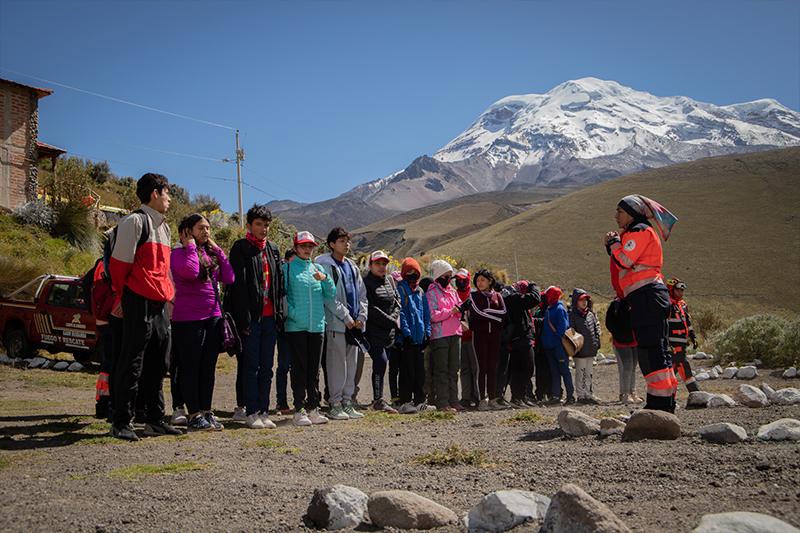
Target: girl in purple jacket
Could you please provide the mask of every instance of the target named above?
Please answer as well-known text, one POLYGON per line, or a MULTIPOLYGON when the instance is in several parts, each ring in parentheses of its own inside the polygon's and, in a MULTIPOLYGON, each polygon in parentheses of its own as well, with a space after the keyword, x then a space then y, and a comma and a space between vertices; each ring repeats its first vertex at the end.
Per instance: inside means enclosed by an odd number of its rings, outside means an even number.
POLYGON ((205 216, 196 213, 184 217, 178 229, 181 245, 172 250, 170 261, 173 281, 175 286, 175 302, 172 314, 173 342, 179 345, 181 361, 178 379, 188 412, 188 430, 220 430, 224 428, 213 415, 211 408, 215 377, 215 369, 221 343, 219 322, 221 315, 214 286, 220 281, 230 285, 234 280, 234 272, 225 254, 210 237, 210 225, 205 216))

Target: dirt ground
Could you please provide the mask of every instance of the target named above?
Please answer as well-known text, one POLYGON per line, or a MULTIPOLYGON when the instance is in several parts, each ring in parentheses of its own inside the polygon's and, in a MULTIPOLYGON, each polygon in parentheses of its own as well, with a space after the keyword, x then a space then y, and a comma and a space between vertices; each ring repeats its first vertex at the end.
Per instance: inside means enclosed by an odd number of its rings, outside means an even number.
MULTIPOLYGON (((608 506, 631 530, 646 532, 689 532, 705 514, 748 510, 768 514, 800 528, 800 447, 795 443, 750 441, 734 445, 711 444, 697 437, 696 429, 710 423, 729 422, 742 426, 752 435, 760 426, 782 418, 800 418, 800 407, 683 409, 688 394, 681 385, 678 398, 683 437, 676 441, 621 442, 619 436, 567 438, 555 421, 560 407, 536 408, 530 421, 513 422, 516 411, 468 412, 445 421, 414 415, 379 415, 371 411, 367 418, 304 428, 293 427, 290 416, 275 416, 277 430, 253 430, 229 420, 234 406, 235 362, 221 355, 214 404, 225 431, 143 439, 129 444, 106 436, 110 425, 94 419, 94 373, 69 374, 0 366, 0 531, 293 531, 309 529, 303 517, 315 489, 342 483, 369 493, 391 489, 410 490, 450 508, 461 518, 484 496, 497 490, 520 489, 551 496, 565 483, 574 483, 608 506), (482 465, 434 466, 410 462, 414 458, 452 444, 466 451, 485 450, 489 461, 482 465)), ((619 404, 617 365, 595 366, 595 390, 605 405, 576 407, 595 417, 630 414, 631 406, 619 404)), ((800 380, 782 380, 778 371, 761 370, 753 385, 766 382, 776 389, 800 386, 800 380)), ((730 394, 742 381, 703 381, 703 390, 730 394)), ((513 531, 538 532, 541 522, 530 522, 513 531)), ((465 531, 462 524, 436 530, 443 532, 465 531)), ((369 387, 369 361, 361 384, 369 387)), ((694 362, 694 368, 710 368, 710 362, 694 362)), ((636 389, 644 396, 644 383, 639 377, 636 389)), ((357 531, 377 530, 364 523, 357 531)))

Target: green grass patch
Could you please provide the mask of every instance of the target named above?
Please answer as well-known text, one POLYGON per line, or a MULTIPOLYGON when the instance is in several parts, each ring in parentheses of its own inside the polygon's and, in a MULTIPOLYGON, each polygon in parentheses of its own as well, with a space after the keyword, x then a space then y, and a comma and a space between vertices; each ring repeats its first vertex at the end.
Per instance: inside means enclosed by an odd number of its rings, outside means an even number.
POLYGON ((506 419, 500 423, 507 424, 532 423, 540 423, 550 419, 545 417, 533 409, 528 409, 522 410, 516 412, 506 419))
POLYGON ((0 453, 0 469, 9 468, 14 468, 22 463, 36 458, 36 456, 40 455, 40 452, 27 451, 25 452, 16 452, 0 453))
MULTIPOLYGON (((26 386, 37 388, 44 388, 63 387, 83 389, 90 391, 94 390, 98 375, 81 372, 60 372, 51 370, 31 369, 0 372, 0 379, 11 379, 25 382, 26 386)), ((14 370, 9 367, 2 366, 7 370, 14 370)))
POLYGON ((383 411, 363 410, 364 418, 360 419, 362 423, 367 422, 380 425, 389 425, 399 420, 408 419, 407 415, 393 414, 383 411))
POLYGON ((119 469, 106 474, 109 477, 114 479, 119 478, 135 480, 154 475, 169 475, 183 472, 192 471, 204 470, 210 467, 211 465, 192 462, 182 462, 165 465, 152 465, 138 464, 119 469))
POLYGON ((621 415, 628 414, 628 412, 622 413, 615 411, 610 410, 606 410, 594 415, 594 418, 601 420, 604 418, 619 418, 621 415))
POLYGON ((261 439, 256 441, 255 445, 261 447, 267 448, 275 450, 286 446, 285 442, 277 437, 269 437, 271 438, 261 439))
POLYGON ((443 451, 437 450, 411 458, 410 463, 418 465, 445 466, 462 464, 474 466, 484 466, 497 464, 488 455, 487 451, 483 449, 471 450, 464 450, 458 444, 450 443, 443 451))

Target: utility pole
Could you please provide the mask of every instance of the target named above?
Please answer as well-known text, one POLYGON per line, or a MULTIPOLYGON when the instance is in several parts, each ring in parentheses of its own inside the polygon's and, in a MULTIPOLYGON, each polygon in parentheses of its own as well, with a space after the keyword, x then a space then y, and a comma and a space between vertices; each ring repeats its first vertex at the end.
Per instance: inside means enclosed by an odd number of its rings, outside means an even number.
POLYGON ((239 211, 239 216, 240 228, 244 228, 243 206, 242 199, 242 192, 241 169, 241 163, 245 158, 244 150, 240 150, 239 145, 239 130, 236 130, 236 153, 237 175, 238 189, 239 211))
POLYGON ((519 275, 518 268, 516 250, 514 246, 514 257, 515 265, 516 277, 516 281, 519 282, 519 275))

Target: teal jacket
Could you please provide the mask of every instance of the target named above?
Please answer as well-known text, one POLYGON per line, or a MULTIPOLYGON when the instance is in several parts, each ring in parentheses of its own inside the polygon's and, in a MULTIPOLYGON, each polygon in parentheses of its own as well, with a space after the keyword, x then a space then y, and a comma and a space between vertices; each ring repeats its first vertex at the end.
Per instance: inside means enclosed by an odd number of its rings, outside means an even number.
POLYGON ((333 299, 336 295, 336 288, 330 276, 320 282, 313 277, 315 270, 325 273, 322 267, 315 265, 309 260, 303 260, 296 256, 293 262, 283 264, 285 289, 287 300, 287 317, 285 325, 285 332, 293 332, 304 331, 314 333, 324 333, 326 323, 324 301, 333 299))

